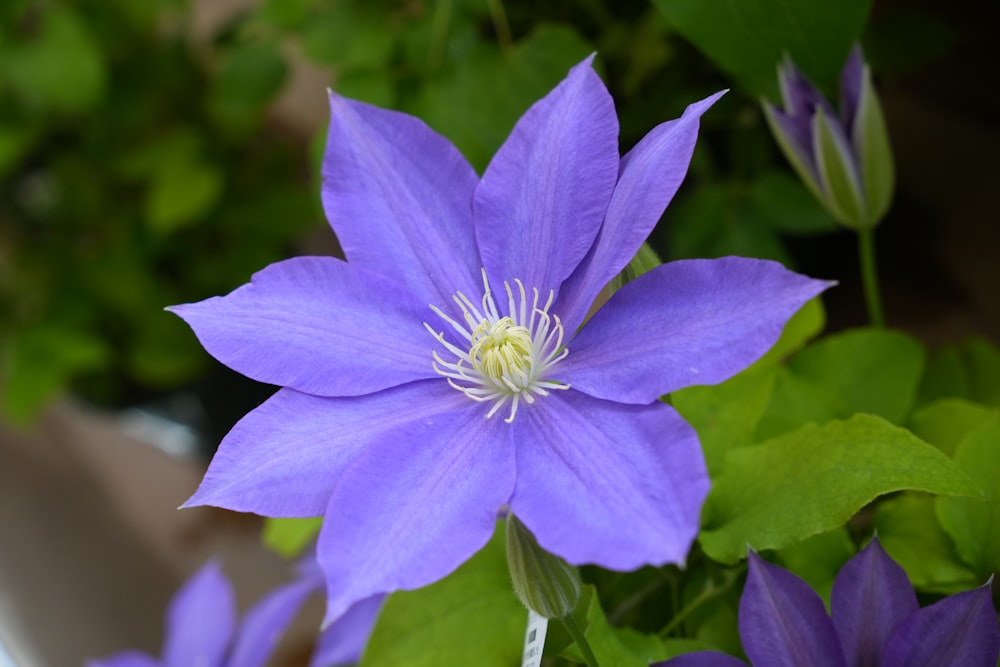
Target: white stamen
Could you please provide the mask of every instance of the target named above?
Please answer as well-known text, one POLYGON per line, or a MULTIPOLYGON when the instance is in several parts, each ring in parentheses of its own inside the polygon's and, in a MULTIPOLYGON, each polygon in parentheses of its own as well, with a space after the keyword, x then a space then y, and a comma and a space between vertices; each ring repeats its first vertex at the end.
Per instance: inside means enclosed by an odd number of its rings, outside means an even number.
POLYGON ((445 378, 450 385, 476 402, 493 402, 485 417, 490 418, 510 403, 510 411, 504 422, 512 423, 521 404, 533 405, 537 396, 547 397, 551 390, 565 390, 570 386, 551 379, 553 366, 569 354, 563 346, 564 332, 560 317, 548 312, 554 300, 554 291, 550 291, 544 305, 539 308, 540 294, 537 288, 532 287, 530 304, 526 288, 519 279, 514 279, 515 291, 509 282, 504 282, 508 316, 498 312, 484 269, 482 273, 484 290, 480 308, 461 291, 452 297, 461 312, 461 322, 451 317, 434 305, 429 307, 468 344, 467 349, 448 341, 443 333, 424 323, 427 330, 456 360, 446 362, 436 350, 432 352, 434 372, 445 378))

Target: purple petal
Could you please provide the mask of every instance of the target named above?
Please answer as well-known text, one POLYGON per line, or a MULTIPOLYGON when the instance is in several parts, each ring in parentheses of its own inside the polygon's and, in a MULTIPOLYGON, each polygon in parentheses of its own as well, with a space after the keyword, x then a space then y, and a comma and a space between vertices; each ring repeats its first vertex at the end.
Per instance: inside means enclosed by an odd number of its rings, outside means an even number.
POLYGON ((649 667, 747 667, 747 663, 734 657, 718 652, 699 651, 678 656, 664 662, 654 663, 649 667))
POLYGON ((820 177, 814 151, 813 129, 812 116, 793 116, 773 105, 765 102, 764 107, 768 119, 772 125, 772 129, 780 145, 792 153, 788 158, 796 168, 805 172, 805 176, 818 186, 820 177))
POLYGON ((165 667, 190 667, 194 665, 203 665, 207 667, 221 667, 236 626, 236 604, 233 588, 223 573, 217 560, 211 560, 182 587, 170 603, 167 616, 167 636, 164 644, 163 661, 165 667))
POLYGON ((807 119, 811 119, 817 109, 822 109, 833 115, 833 108, 823 95, 816 87, 795 65, 790 58, 786 58, 779 68, 779 83, 786 113, 794 117, 802 116, 807 119))
POLYGON ((421 302, 444 303, 457 289, 469 293, 479 287, 481 263, 476 250, 470 200, 478 178, 463 156, 443 137, 412 116, 371 106, 330 94, 331 120, 323 166, 323 206, 349 261, 375 269, 411 289, 421 302))
POLYGON ((746 585, 739 605, 739 630, 745 652, 755 667, 847 667, 833 623, 826 613, 822 600, 803 580, 780 567, 770 564, 751 551, 746 585))
POLYGON ((310 595, 322 587, 322 579, 305 579, 295 581, 271 593, 251 608, 244 617, 228 660, 229 667, 262 667, 272 655, 288 626, 310 595))
POLYGON ((185 506, 210 505, 275 517, 303 517, 323 515, 330 497, 343 472, 375 441, 389 431, 402 429, 442 412, 465 404, 470 401, 440 378, 406 385, 363 397, 337 398, 315 397, 287 389, 281 391, 241 420, 223 440, 198 490, 185 506))
POLYGON ((430 352, 433 340, 420 323, 434 314, 425 303, 414 302, 412 294, 375 274, 333 258, 302 257, 276 263, 255 274, 252 281, 226 296, 170 308, 193 328, 200 342, 210 354, 238 372, 259 381, 326 396, 361 395, 419 379, 434 377, 430 352))
POLYGON ((650 403, 666 393, 695 384, 714 384, 727 379, 756 361, 776 342, 787 320, 806 302, 834 283, 811 279, 790 271, 773 261, 729 257, 713 260, 682 260, 663 265, 626 284, 597 312, 568 344, 569 356, 555 367, 554 378, 593 396, 630 403, 650 403))
POLYGON ((544 293, 557 288, 572 273, 588 251, 600 227, 615 184, 619 164, 617 119, 612 99, 588 59, 571 69, 567 78, 526 112, 491 162, 475 192, 473 204, 477 239, 485 268, 495 289, 505 281, 521 280, 529 289, 535 287, 544 293))
POLYGON ((376 595, 355 604, 343 615, 321 633, 310 662, 310 667, 327 667, 331 665, 354 664, 359 662, 375 624, 385 597, 384 595, 376 595))
POLYGON ((884 651, 882 664, 886 667, 995 667, 1000 653, 1000 631, 992 601, 992 593, 988 584, 976 589, 947 597, 932 605, 916 612, 893 632, 884 651))
MULTIPOLYGON (((843 126, 851 133, 859 105, 862 92, 864 71, 865 64, 860 45, 854 45, 850 52, 844 67, 841 73, 840 88, 841 118, 843 126)), ((849 139, 853 142, 853 135, 849 139)))
POLYGON ((639 406, 614 403, 571 391, 555 391, 520 410, 514 423, 518 476, 509 509, 533 532, 541 546, 575 564, 590 563, 617 570, 631 570, 647 564, 683 563, 698 529, 700 508, 710 486, 696 433, 671 407, 661 403, 639 406))
POLYGON ((107 658, 98 660, 88 660, 85 667, 161 667, 161 663, 150 655, 136 651, 123 651, 107 658))
POLYGON ((599 291, 629 263, 660 218, 685 177, 698 134, 700 116, 723 95, 725 90, 688 106, 681 118, 660 124, 645 136, 621 161, 618 179, 602 227, 592 248, 578 270, 570 277, 560 291, 560 298, 554 312, 560 312, 567 330, 574 331, 586 314, 599 291))
POLYGON ((883 649, 892 631, 919 608, 916 596, 904 570, 885 553, 877 539, 873 538, 865 548, 845 564, 838 574, 833 585, 831 600, 832 617, 849 665, 856 667, 879 667, 883 649))
POLYGON ((450 408, 385 432, 343 476, 331 497, 318 545, 318 559, 326 574, 328 589, 327 623, 335 620, 354 604, 375 594, 421 587, 446 576, 488 542, 494 531, 498 509, 509 500, 515 481, 514 453, 509 427, 500 419, 485 419, 486 407, 472 401, 443 382, 435 385, 445 392, 427 401, 437 409, 442 403, 450 408))

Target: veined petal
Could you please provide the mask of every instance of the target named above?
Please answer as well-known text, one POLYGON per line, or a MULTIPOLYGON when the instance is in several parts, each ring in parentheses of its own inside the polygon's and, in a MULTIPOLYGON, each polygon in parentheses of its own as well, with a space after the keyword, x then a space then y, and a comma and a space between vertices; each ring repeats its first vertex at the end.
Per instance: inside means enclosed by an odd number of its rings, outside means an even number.
POLYGON ((94 660, 88 660, 85 667, 162 667, 160 662, 147 654, 137 651, 124 651, 104 659, 94 660))
POLYGON ((328 667, 332 665, 357 664, 361 658, 382 606, 385 596, 380 594, 358 602, 322 632, 317 640, 317 644, 310 662, 310 667, 328 667))
POLYGON ((744 649, 753 667, 847 667, 834 626, 821 599, 803 580, 784 569, 768 563, 751 550, 749 557, 748 576, 739 606, 739 629, 744 649))
POLYGON ((516 278, 543 291, 556 290, 584 258, 600 228, 618 173, 618 124, 612 99, 588 59, 571 69, 566 79, 525 113, 494 157, 475 192, 473 203, 477 243, 492 285, 501 285, 516 278))
POLYGON ((882 666, 889 667, 995 667, 1000 656, 1000 631, 992 601, 992 593, 988 584, 973 590, 952 595, 916 612, 893 632, 884 651, 882 666))
POLYGON ((691 427, 669 406, 658 402, 641 406, 612 403, 570 390, 546 396, 516 416, 514 441, 517 451, 517 482, 510 504, 511 511, 531 530, 542 547, 574 564, 595 564, 615 570, 631 570, 646 564, 683 563, 699 526, 700 508, 710 486, 697 436, 691 427))
POLYGON ((629 263, 660 218, 685 177, 698 134, 700 116, 723 95, 723 91, 688 106, 680 118, 660 124, 645 136, 621 161, 618 179, 606 213, 605 220, 591 249, 581 265, 562 287, 555 312, 560 312, 567 330, 574 331, 586 314, 599 291, 629 263))
POLYGON ((849 665, 878 667, 881 663, 882 652, 892 631, 919 608, 915 593, 904 570, 885 553, 876 537, 866 547, 843 566, 834 582, 831 598, 831 614, 849 665))
POLYGON ((646 404, 667 393, 690 385, 720 383, 753 363, 776 342, 787 320, 806 302, 834 283, 811 279, 788 270, 775 261, 728 257, 714 260, 682 260, 663 265, 626 284, 603 306, 568 344, 569 354, 558 366, 555 379, 596 397, 622 402, 646 404))
POLYGON ((311 594, 322 587, 322 579, 317 578, 297 580, 274 591, 256 604, 245 614, 227 662, 228 667, 263 667, 272 655, 288 626, 311 594))
POLYGON ((747 667, 747 663, 734 657, 722 653, 705 651, 699 651, 678 656, 664 662, 656 663, 652 664, 651 667, 747 667))
POLYGON ((232 585, 222 572, 219 562, 213 559, 200 569, 181 589, 174 597, 168 609, 166 635, 163 652, 164 667, 189 667, 193 665, 204 665, 208 667, 221 667, 236 627, 236 603, 232 585))
POLYGON ((254 275, 252 281, 226 296, 169 308, 191 326, 205 349, 222 363, 252 379, 322 396, 348 396, 365 394, 419 379, 434 377, 428 339, 421 322, 432 314, 426 303, 414 302, 412 293, 372 272, 332 258, 300 257, 273 264, 254 275))
POLYGON ((515 482, 514 452, 508 425, 499 419, 485 420, 483 407, 441 382, 438 396, 426 398, 428 403, 449 403, 449 408, 384 432, 344 474, 332 494, 318 541, 318 560, 327 577, 328 601, 326 624, 335 621, 354 604, 375 594, 421 587, 446 576, 486 544, 494 532, 498 510, 509 500, 515 482))
POLYGON ((184 506, 209 505, 274 517, 306 517, 323 515, 335 486, 343 473, 371 444, 393 429, 402 429, 443 412, 465 406, 472 402, 439 378, 410 384, 363 397, 321 398, 284 388, 242 419, 224 439, 213 459, 198 490, 184 506))
POLYGON ((330 94, 331 120, 323 166, 323 202, 326 213, 349 261, 375 269, 411 289, 423 302, 442 303, 458 289, 468 293, 478 288, 481 264, 476 250, 471 207, 472 194, 478 179, 473 169, 450 142, 416 118, 396 111, 386 110, 330 94))

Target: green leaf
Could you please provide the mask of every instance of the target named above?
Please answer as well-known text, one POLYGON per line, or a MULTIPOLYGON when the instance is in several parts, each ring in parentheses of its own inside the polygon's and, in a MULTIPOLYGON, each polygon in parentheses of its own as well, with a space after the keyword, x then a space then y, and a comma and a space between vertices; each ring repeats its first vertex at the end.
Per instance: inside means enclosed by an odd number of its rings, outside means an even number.
POLYGON ((761 365, 781 362, 786 357, 800 350, 811 340, 821 333, 826 323, 826 314, 820 296, 807 302, 787 322, 777 343, 756 364, 761 365))
POLYGON ((682 35, 756 96, 777 97, 776 66, 785 52, 825 90, 834 90, 838 75, 850 46, 860 38, 872 0, 840 0, 834 3, 821 0, 655 0, 655 4, 682 35))
POLYGON ((717 385, 709 386, 694 386, 671 393, 671 402, 678 411, 696 430, 702 445, 710 475, 714 477, 721 469, 726 453, 734 448, 752 444, 754 432, 758 423, 770 401, 777 373, 776 368, 763 366, 753 368, 717 385))
POLYGON ((105 343, 87 331, 53 323, 45 323, 20 329, 10 339, 4 353, 2 395, 2 410, 5 416, 16 424, 26 424, 36 417, 46 401, 50 400, 63 389, 70 379, 80 373, 99 369, 107 363, 111 352, 105 343))
POLYGON ((318 534, 322 524, 322 517, 314 518, 266 518, 262 534, 262 541, 266 546, 280 555, 287 558, 299 555, 305 548, 318 534))
POLYGON ((833 530, 815 535, 781 550, 778 555, 781 562, 786 568, 806 581, 822 597, 828 608, 833 584, 839 569, 857 552, 846 528, 842 526, 833 530))
POLYGON ((804 349, 791 360, 790 369, 796 374, 812 382, 832 388, 852 412, 863 412, 877 415, 897 424, 904 423, 913 406, 924 364, 925 353, 921 344, 913 338, 900 332, 874 328, 860 328, 828 336, 804 349))
POLYGON ((566 74, 569 69, 594 50, 569 26, 540 25, 505 54, 492 45, 477 43, 463 58, 449 62, 450 66, 439 70, 426 83, 406 110, 422 118, 435 129, 450 138, 480 174, 520 116, 530 105, 550 91, 566 74))
POLYGON ((239 136, 255 128, 263 117, 269 103, 280 90, 286 79, 288 70, 278 44, 274 41, 241 45, 228 51, 221 68, 213 83, 208 100, 208 109, 215 121, 227 134, 239 136))
POLYGON ((889 555, 905 570, 915 588, 920 590, 949 593, 965 590, 980 584, 969 569, 960 562, 953 543, 941 527, 935 516, 935 498, 931 495, 906 492, 897 496, 883 500, 875 507, 874 524, 881 544, 889 555))
POLYGON ((997 411, 962 399, 947 398, 936 401, 914 412, 910 421, 910 428, 913 433, 925 441, 936 446, 948 456, 952 456, 956 447, 968 432, 982 423, 997 411))
POLYGON ((710 183, 696 188, 674 202, 668 210, 665 219, 670 240, 669 251, 671 259, 720 257, 734 255, 772 259, 788 265, 791 261, 765 215, 759 215, 744 192, 728 184, 710 183))
POLYGON ((944 530, 954 541, 960 557, 983 579, 1000 569, 1000 413, 994 413, 991 417, 970 431, 955 448, 954 460, 959 467, 981 486, 984 497, 972 498, 937 498, 936 503, 937 516, 944 530))
MULTIPOLYGON (((593 586, 584 586, 584 594, 581 598, 580 607, 573 615, 584 628, 584 635, 600 665, 614 665, 624 667, 647 667, 652 661, 666 659, 666 654, 661 642, 656 636, 646 635, 627 628, 620 629, 611 627, 607 621, 593 586), (581 610, 585 610, 585 617, 580 620, 581 610)), ((583 656, 576 644, 571 644, 560 653, 561 656, 580 663, 584 662, 583 656)))
POLYGON ((184 226, 195 222, 215 204, 221 193, 224 181, 223 173, 216 166, 198 161, 185 164, 181 163, 168 165, 159 173, 146 200, 147 220, 151 229, 164 233, 172 232, 184 226))
POLYGON ((733 563, 745 555, 748 544, 758 550, 783 548, 816 534, 841 526, 863 506, 882 494, 903 489, 922 490, 940 494, 979 495, 976 485, 943 454, 906 431, 872 415, 857 415, 846 421, 835 421, 821 426, 809 425, 756 446, 730 450, 703 509, 701 543, 707 555, 720 562, 733 563))
POLYGON ((774 387, 771 393, 771 399, 757 426, 754 437, 757 442, 778 436, 794 430, 806 424, 824 424, 834 419, 850 417, 851 412, 843 399, 833 388, 821 383, 801 378, 786 367, 778 367, 774 387))
POLYGON ((466 667, 470 665, 485 667, 509 667, 520 663, 527 613, 513 592, 506 563, 503 526, 501 524, 493 539, 478 553, 446 578, 422 589, 398 592, 390 596, 381 611, 360 667, 466 667))
POLYGON ((751 184, 748 192, 749 202, 753 208, 755 216, 767 222, 770 227, 784 233, 799 235, 812 235, 830 232, 838 229, 837 223, 799 181, 783 171, 769 171, 762 174, 751 184))
POLYGON ((386 13, 369 7, 362 3, 330 3, 327 10, 304 24, 300 34, 302 47, 307 57, 323 65, 331 65, 340 70, 348 70, 356 68, 384 68, 392 53, 397 31, 391 20, 387 20, 386 13))
POLYGON ((937 351, 932 357, 920 388, 920 395, 923 400, 931 400, 944 397, 957 397, 1000 408, 1000 349, 986 339, 973 337, 956 346, 946 346, 937 351))
POLYGON ((99 103, 106 84, 106 66, 102 52, 83 21, 63 3, 55 3, 38 13, 39 25, 29 38, 24 41, 0 45, 0 73, 6 74, 7 81, 14 93, 28 105, 60 112, 82 112, 99 103))

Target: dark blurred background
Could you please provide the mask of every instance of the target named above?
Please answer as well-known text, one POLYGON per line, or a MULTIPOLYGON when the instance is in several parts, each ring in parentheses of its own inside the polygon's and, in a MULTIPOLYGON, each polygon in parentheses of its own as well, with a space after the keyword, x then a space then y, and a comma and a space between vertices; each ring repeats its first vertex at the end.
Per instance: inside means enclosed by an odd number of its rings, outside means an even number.
MULTIPOLYGON (((562 0, 543 2, 484 0, 3 0, 0 17, 0 638, 24 665, 70 665, 129 646, 155 651, 160 641, 163 606, 176 587, 212 553, 223 553, 244 607, 288 574, 283 560, 259 546, 259 520, 207 509, 174 511, 194 489, 211 450, 234 421, 273 391, 225 371, 202 351, 188 328, 162 308, 228 292, 268 263, 296 254, 338 252, 319 205, 318 169, 326 116, 326 89, 418 115, 450 138, 481 171, 520 114, 562 78, 568 68, 594 50, 621 117, 623 152, 656 124, 678 116, 686 104, 723 87, 734 89, 708 114, 688 179, 651 241, 664 259, 734 254, 774 258, 810 274, 841 281, 826 297, 829 329, 865 324, 853 233, 838 228, 793 176, 769 134, 758 105, 771 84, 739 78, 704 55, 672 10, 680 2, 562 0)), ((993 1, 876 0, 857 28, 874 71, 891 133, 898 173, 897 200, 877 234, 887 320, 939 348, 975 334, 1000 341, 1000 221, 994 200, 1000 177, 1000 94, 996 85, 998 5, 993 1)), ((317 617, 315 608, 280 654, 284 665, 301 662, 317 617)), ((807 72, 834 95, 835 68, 807 72)), ((839 68, 846 44, 830 61, 839 68)))

